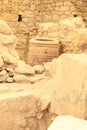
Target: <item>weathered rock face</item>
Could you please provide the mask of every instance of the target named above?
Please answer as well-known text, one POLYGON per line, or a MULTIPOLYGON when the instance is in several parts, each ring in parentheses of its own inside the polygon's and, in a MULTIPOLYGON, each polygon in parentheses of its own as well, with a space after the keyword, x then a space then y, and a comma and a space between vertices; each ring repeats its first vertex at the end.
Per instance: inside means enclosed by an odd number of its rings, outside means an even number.
POLYGON ((63 53, 57 61, 57 62, 56 66, 54 70, 56 70, 54 75, 53 84, 52 84, 54 87, 54 92, 52 97, 52 101, 51 108, 52 113, 55 113, 59 115, 72 115, 80 118, 87 119, 87 106, 86 102, 87 98, 87 65, 87 54, 64 54, 63 53))
POLYGON ((6 34, 9 35, 13 32, 12 31, 8 25, 7 25, 5 21, 1 20, 0 21, 0 33, 6 34))
POLYGON ((15 130, 24 129, 25 126, 26 128, 28 124, 27 123, 27 122, 29 118, 29 117, 33 117, 35 116, 37 111, 36 106, 36 102, 35 98, 31 95, 30 95, 26 92, 19 92, 21 93, 17 93, 9 94, 5 95, 5 98, 3 94, 1 99, 0 97, 0 101, 2 105, 1 106, 0 119, 1 117, 0 125, 0 129, 5 130, 7 129, 12 130, 12 129, 15 130), (8 99, 7 97, 8 95, 8 99), (14 105, 15 103, 15 107, 14 105), (5 122, 5 126, 4 124, 5 122))
POLYGON ((75 48, 74 50, 75 52, 77 49, 77 53, 83 52, 87 53, 87 41, 86 43, 87 39, 87 28, 83 28, 81 29, 77 29, 74 33, 74 37, 72 42, 75 47, 73 48, 75 48))
POLYGON ((48 129, 49 130, 67 130, 65 129, 73 130, 71 129, 76 130, 86 130, 87 128, 87 121, 77 118, 70 116, 59 116, 55 118, 53 123, 52 123, 48 129))
POLYGON ((23 91, 15 92, 17 91, 10 92, 9 90, 9 93, 0 93, 0 101, 1 105, 0 118, 0 129, 3 130, 43 130, 41 129, 46 130, 48 126, 49 125, 46 125, 47 122, 45 121, 49 118, 47 117, 46 116, 46 114, 49 114, 46 112, 47 107, 49 103, 49 101, 47 104, 42 102, 42 101, 34 96, 35 95, 30 94, 30 92, 23 91), (40 108, 41 107, 44 109, 42 111, 40 108), (42 104, 44 106, 41 106, 42 104), (45 116, 46 118, 45 120, 45 116))

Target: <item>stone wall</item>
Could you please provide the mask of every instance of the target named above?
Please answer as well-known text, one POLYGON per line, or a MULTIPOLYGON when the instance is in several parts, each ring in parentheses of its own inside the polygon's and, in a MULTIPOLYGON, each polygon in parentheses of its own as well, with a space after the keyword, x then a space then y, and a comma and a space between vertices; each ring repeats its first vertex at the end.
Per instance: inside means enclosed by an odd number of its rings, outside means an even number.
POLYGON ((6 21, 10 26, 13 30, 14 34, 17 36, 18 40, 17 49, 22 59, 27 60, 27 54, 26 52, 28 51, 27 48, 29 41, 30 38, 32 38, 32 36, 36 35, 37 28, 36 27, 36 22, 37 22, 41 21, 38 19, 40 19, 39 14, 40 2, 36 0, 30 1, 32 0, 1 0, 0 3, 0 19, 2 19, 6 21))
POLYGON ((12 26, 13 31, 18 38, 19 39, 17 45, 17 49, 22 59, 25 59, 23 60, 27 61, 27 56, 29 40, 37 34, 37 28, 38 28, 37 24, 41 22, 47 22, 51 21, 54 22, 58 22, 59 20, 60 19, 68 17, 71 17, 82 16, 86 24, 87 22, 87 1, 85 0, 59 0, 61 1, 55 0, 19 0, 1 0, 0 3, 0 19, 4 19, 10 26, 11 28, 12 26))
POLYGON ((43 21, 45 22, 54 21, 52 22, 57 22, 61 19, 71 17, 82 16, 85 22, 86 21, 87 23, 87 1, 85 0, 59 0, 61 1, 55 0, 50 0, 46 1, 48 0, 43 0, 43 21))

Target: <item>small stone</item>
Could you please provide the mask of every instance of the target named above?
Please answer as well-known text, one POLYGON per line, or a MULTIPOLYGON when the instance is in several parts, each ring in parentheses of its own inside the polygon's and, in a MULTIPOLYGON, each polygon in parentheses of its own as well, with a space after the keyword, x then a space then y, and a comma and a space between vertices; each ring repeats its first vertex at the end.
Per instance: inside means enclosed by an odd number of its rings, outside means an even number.
POLYGON ((41 65, 36 65, 32 68, 35 70, 35 73, 40 74, 42 74, 45 70, 45 68, 41 65))
POLYGON ((42 75, 37 74, 39 75, 35 75, 31 77, 32 76, 28 77, 27 78, 27 82, 29 82, 33 84, 33 83, 38 82, 43 79, 45 79, 45 77, 42 73, 42 75))
POLYGON ((8 72, 12 72, 13 73, 14 72, 13 68, 9 67, 6 67, 6 71, 8 72))
POLYGON ((14 77, 14 73, 10 72, 9 73, 9 77, 14 77))
POLYGON ((4 63, 6 64, 10 64, 14 66, 17 66, 18 62, 19 61, 8 52, 4 52, 4 49, 2 55, 4 63))
POLYGON ((2 75, 4 76, 0 76, 0 83, 5 82, 7 78, 7 75, 2 75))
POLYGON ((7 74, 8 73, 4 70, 3 70, 1 71, 0 72, 0 76, 3 76, 7 74))
POLYGON ((14 79, 15 82, 22 82, 22 83, 26 81, 26 76, 24 75, 15 74, 13 79, 14 79))
POLYGON ((13 78, 11 77, 7 77, 6 82, 8 83, 12 83, 13 82, 13 78))

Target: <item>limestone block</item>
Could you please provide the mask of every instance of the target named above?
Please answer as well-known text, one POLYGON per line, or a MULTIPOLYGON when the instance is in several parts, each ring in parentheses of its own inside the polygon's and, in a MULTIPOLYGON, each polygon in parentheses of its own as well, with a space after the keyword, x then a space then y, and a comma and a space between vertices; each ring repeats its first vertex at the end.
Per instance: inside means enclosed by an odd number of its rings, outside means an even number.
POLYGON ((41 65, 36 65, 34 66, 33 67, 34 71, 35 69, 35 73, 40 74, 42 74, 45 70, 43 66, 41 65))
POLYGON ((3 75, 1 76, 0 77, 0 83, 2 83, 6 81, 7 77, 7 75, 3 75))
POLYGON ((14 44, 15 41, 14 40, 12 36, 14 35, 10 35, 0 34, 0 44, 7 45, 8 44, 12 45, 10 44, 14 44))
POLYGON ((5 68, 7 72, 14 73, 14 71, 12 67, 13 66, 8 66, 5 68))
POLYGON ((45 123, 46 122, 42 119, 38 121, 38 129, 41 130, 47 130, 45 123))
POLYGON ((7 34, 7 35, 12 33, 12 32, 10 28, 7 23, 3 20, 0 20, 0 33, 7 34))
POLYGON ((50 14, 48 15, 45 16, 45 21, 52 21, 52 17, 50 14))
POLYGON ((1 71, 0 72, 0 76, 3 76, 7 74, 8 73, 4 70, 3 70, 1 71))
POLYGON ((13 45, 6 45, 6 46, 8 50, 9 55, 10 54, 18 60, 20 59, 20 55, 19 57, 17 50, 16 52, 16 44, 11 44, 13 45))
POLYGON ((57 65, 56 72, 54 77, 52 86, 55 88, 53 93, 52 100, 51 108, 51 112, 60 115, 67 115, 67 114, 75 116, 80 118, 87 119, 87 106, 86 102, 87 94, 87 54, 62 54, 57 61, 57 65))
POLYGON ((5 81, 5 82, 10 83, 14 82, 13 81, 13 78, 11 77, 7 77, 5 81))
POLYGON ((70 115, 66 116, 57 116, 54 120, 52 124, 51 124, 47 130, 69 130, 67 129, 72 130, 86 130, 87 128, 87 121, 85 120, 81 120, 83 119, 76 118, 72 116, 68 116, 70 115))
POLYGON ((29 118, 28 121, 28 126, 30 129, 31 130, 36 130, 37 126, 37 122, 38 122, 36 118, 29 118))
POLYGON ((53 21, 54 21, 58 22, 60 18, 56 13, 54 16, 53 14, 53 21))
POLYGON ((16 92, 4 94, 1 94, 0 99, 1 108, 0 115, 0 120, 1 118, 0 125, 0 129, 3 130, 22 130, 22 128, 27 127, 26 124, 27 126, 27 121, 25 117, 25 116, 27 113, 28 112, 30 113, 28 114, 32 117, 35 116, 37 110, 36 107, 36 101, 35 97, 30 94, 30 93, 23 91, 21 92, 16 92))
POLYGON ((26 5, 30 3, 30 0, 24 0, 23 3, 23 5, 26 5))
MULTIPOLYGON (((12 11, 15 10, 15 13, 10 13, 10 12, 8 12, 8 10, 7 11, 4 11, 4 13, 2 14, 2 18, 7 21, 6 21, 15 22, 17 21, 17 14, 16 13, 17 12, 17 7, 18 7, 17 5, 14 4, 13 6, 14 6, 14 8, 12 8, 12 11)), ((9 25, 12 26, 9 24, 9 25)), ((10 5, 9 5, 10 6, 10 5)), ((3 31, 4 31, 4 30, 3 31)), ((5 32, 4 32, 5 33, 5 32)))
POLYGON ((69 6, 61 6, 60 9, 60 11, 68 11, 69 10, 69 6))
POLYGON ((14 76, 14 72, 8 72, 8 76, 11 78, 15 77, 14 76))
POLYGON ((79 29, 75 30, 74 35, 73 42, 72 40, 73 44, 77 44, 76 45, 81 51, 82 52, 87 52, 87 41, 86 43, 87 39, 87 28, 81 28, 83 29, 79 29))
POLYGON ((42 98, 39 97, 37 101, 37 108, 39 111, 37 114, 38 119, 41 119, 39 118, 43 116, 43 113, 42 112, 47 109, 50 103, 50 101, 48 97, 42 98), (41 113, 40 114, 40 112, 41 112, 41 113))
POLYGON ((39 75, 41 74, 36 74, 32 76, 27 76, 27 82, 33 83, 41 81, 43 79, 45 79, 45 75, 43 74, 39 75))
POLYGON ((57 66, 57 60, 55 59, 53 59, 52 62, 48 62, 44 64, 45 69, 47 73, 50 77, 53 77, 55 74, 57 66))
POLYGON ((27 27, 26 24, 25 24, 21 22, 22 23, 18 22, 20 23, 17 23, 17 28, 18 26, 17 30, 17 34, 21 35, 21 33, 23 37, 23 34, 28 34, 29 32, 27 27))
POLYGON ((26 81, 26 76, 22 74, 21 75, 19 74, 14 74, 14 79, 13 77, 14 82, 21 83, 25 83, 26 81))
POLYGON ((8 0, 3 0, 4 5, 5 4, 8 4, 8 0))
POLYGON ((83 21, 81 17, 75 17, 77 18, 72 18, 60 20, 59 22, 61 26, 65 26, 72 29, 79 28, 84 28, 85 26, 83 21))
POLYGON ((40 3, 40 1, 35 0, 34 3, 35 5, 39 5, 40 3))
POLYGON ((64 1, 64 5, 67 6, 73 6, 71 2, 67 1, 64 1))
POLYGON ((20 60, 18 61, 18 65, 15 69, 15 72, 19 74, 29 74, 34 75, 35 73, 34 69, 32 69, 34 68, 29 65, 25 63, 20 60))
POLYGON ((3 51, 2 55, 3 59, 4 62, 10 64, 14 65, 12 66, 17 66, 18 62, 18 60, 10 54, 6 52, 3 51))

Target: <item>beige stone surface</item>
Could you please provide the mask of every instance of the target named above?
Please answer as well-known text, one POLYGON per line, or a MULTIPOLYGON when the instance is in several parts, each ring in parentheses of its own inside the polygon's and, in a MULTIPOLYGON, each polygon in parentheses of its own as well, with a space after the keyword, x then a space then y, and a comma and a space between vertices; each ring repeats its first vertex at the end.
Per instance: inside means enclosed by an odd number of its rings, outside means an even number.
POLYGON ((7 74, 8 73, 4 70, 3 70, 1 71, 0 72, 0 76, 3 76, 7 74))
POLYGON ((7 34, 8 35, 12 33, 12 31, 8 25, 9 24, 5 24, 7 23, 3 20, 0 20, 0 33, 7 34))
POLYGON ((74 17, 76 18, 71 18, 63 19, 59 21, 59 24, 64 27, 65 26, 71 29, 72 28, 73 29, 80 28, 84 28, 85 27, 82 17, 74 17))
POLYGON ((3 45, 12 44, 15 42, 13 35, 0 34, 0 44, 5 44, 3 45))
POLYGON ((46 71, 46 74, 50 76, 52 79, 54 77, 57 67, 57 59, 53 59, 52 62, 50 62, 44 63, 44 67, 46 71))
MULTIPOLYGON (((11 120, 8 121, 6 125, 9 130, 13 128, 19 130, 20 127, 22 130, 26 129, 39 130, 46 130, 54 117, 52 114, 59 115, 65 115, 69 114, 74 116, 77 117, 86 119, 87 118, 86 111, 86 89, 87 91, 86 84, 86 76, 87 78, 86 71, 87 66, 86 63, 87 55, 85 54, 63 54, 57 59, 56 59, 52 61, 54 62, 49 64, 54 64, 53 67, 50 72, 52 73, 52 77, 48 79, 45 79, 34 84, 23 84, 25 83, 19 84, 1 84, 0 89, 0 95, 3 95, 0 97, 3 101, 4 98, 6 101, 10 100, 8 103, 10 104, 9 108, 9 116, 11 113, 11 120), (26 97, 26 93, 27 91, 29 95, 33 95, 35 99, 35 102, 33 100, 29 102, 35 103, 36 102, 36 104, 34 108, 32 104, 33 110, 35 107, 36 113, 36 114, 32 116, 31 112, 30 114, 31 107, 28 112, 26 109, 29 108, 26 106, 25 99, 22 98, 21 101, 19 100, 20 96, 20 92, 21 93, 26 97), (26 125, 26 122, 24 117, 26 117, 26 119, 28 119, 29 124, 26 125), (22 103, 22 107, 19 103, 19 102, 22 103), (50 102, 51 104, 51 110, 50 107, 50 102), (13 99, 13 95, 14 97, 15 95, 14 100, 13 99), (11 127, 9 124, 11 124, 12 123, 11 127), (54 66, 56 63, 56 67, 54 66), (19 105, 17 105, 18 102, 19 105), (14 115, 15 112, 15 117, 14 115), (14 121, 14 126, 13 124, 14 121)), ((3 117, 3 121, 7 119, 5 115, 3 117)), ((2 130, 6 128, 2 123, 3 128, 2 130)), ((28 99, 26 104, 30 106, 28 103, 28 99)), ((8 112, 7 110, 3 112, 8 112)))
POLYGON ((67 52, 73 53, 71 52, 77 53, 86 52, 86 49, 83 50, 80 46, 79 48, 79 44, 81 43, 81 39, 80 41, 81 37, 83 40, 82 42, 85 42, 87 36, 86 31, 87 28, 85 27, 82 17, 76 17, 74 18, 67 18, 60 20, 58 21, 60 22, 55 23, 49 22, 45 23, 41 23, 38 28, 38 33, 36 37, 41 37, 54 38, 58 40, 60 44, 60 54, 63 53, 69 53, 67 52))
POLYGON ((16 38, 12 33, 10 28, 7 23, 3 20, 0 20, 0 28, 1 28, 0 32, 1 30, 0 35, 0 57, 4 60, 1 60, 1 65, 2 63, 1 67, 5 65, 3 64, 6 63, 13 64, 13 66, 17 65, 18 60, 17 62, 18 58, 19 59, 18 53, 15 51, 16 43, 16 38))
POLYGON ((0 55, 0 66, 1 68, 4 64, 2 57, 0 55))
POLYGON ((33 67, 34 71, 35 69, 35 73, 40 74, 42 74, 45 70, 44 66, 40 65, 36 65, 34 66, 33 67))
POLYGON ((17 68, 15 68, 15 73, 22 74, 29 74, 34 75, 35 73, 34 69, 29 65, 23 62, 24 63, 20 63, 20 62, 19 60, 17 68))
POLYGON ((26 76, 22 74, 21 75, 19 74, 15 74, 13 80, 15 81, 13 82, 21 83, 26 82, 26 76))
POLYGON ((77 118, 76 118, 72 116, 66 115, 68 116, 57 116, 54 120, 53 122, 48 129, 49 130, 67 130, 65 129, 74 130, 86 130, 87 128, 87 121, 77 118))
POLYGON ((33 117, 35 116, 37 111, 36 106, 36 99, 30 94, 28 93, 30 92, 20 92, 18 93, 12 93, 11 95, 11 93, 3 95, 1 95, 0 99, 1 105, 0 120, 1 118, 0 125, 0 129, 4 130, 8 129, 6 130, 17 130, 21 128, 23 128, 27 126, 27 119, 25 119, 27 115, 28 119, 29 117, 33 117), (15 103, 15 107, 14 105, 15 103))
POLYGON ((7 83, 13 83, 13 77, 7 77, 6 80, 7 83))
POLYGON ((77 49, 81 51, 82 52, 83 52, 87 53, 87 42, 86 44, 87 38, 87 28, 82 28, 84 29, 79 29, 75 30, 73 41, 73 45, 74 43, 77 47, 77 49))
POLYGON ((32 84, 38 82, 40 82, 42 80, 46 79, 46 78, 45 74, 40 74, 42 75, 38 74, 32 76, 26 77, 26 81, 32 83, 32 84))
POLYGON ((56 73, 54 75, 53 84, 52 84, 54 87, 54 92, 53 92, 51 108, 52 113, 55 113, 59 115, 67 115, 67 114, 75 116, 81 118, 86 119, 87 117, 86 97, 87 93, 86 94, 87 88, 87 78, 86 80, 87 74, 87 58, 87 54, 83 54, 85 53, 81 54, 65 54, 61 55, 59 59, 57 60, 57 64, 56 73))
MULTIPOLYGON (((34 130, 46 130, 48 127, 50 123, 47 122, 51 122, 49 115, 50 117, 50 115, 47 110, 49 106, 50 100, 50 95, 47 94, 51 94, 49 92, 50 88, 47 88, 44 92, 44 90, 43 81, 41 86, 38 84, 34 85, 28 84, 21 83, 23 84, 1 84, 0 87, 0 101, 2 105, 1 106, 0 119, 3 119, 0 122, 0 128, 3 130, 7 129, 10 130, 10 129, 17 130, 29 130, 27 129, 34 130), (6 124, 5 126, 3 122, 7 123, 6 124), (3 114, 3 118, 2 116, 3 114), (8 118, 9 116, 9 120, 8 118), (7 120, 9 121, 6 121, 7 120)), ((45 83, 47 82, 46 80, 45 83)))

